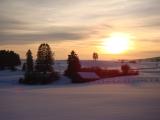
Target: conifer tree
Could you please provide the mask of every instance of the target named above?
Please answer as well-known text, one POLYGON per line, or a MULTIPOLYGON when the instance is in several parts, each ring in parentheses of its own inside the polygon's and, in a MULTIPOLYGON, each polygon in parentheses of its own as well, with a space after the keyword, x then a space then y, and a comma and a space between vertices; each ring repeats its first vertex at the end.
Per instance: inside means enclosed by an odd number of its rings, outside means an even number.
POLYGON ((32 53, 31 50, 28 50, 26 54, 27 59, 26 60, 26 68, 27 72, 32 72, 34 67, 32 66, 34 66, 33 61, 32 53))
POLYGON ((54 58, 53 55, 54 55, 52 51, 51 50, 50 46, 48 44, 44 43, 40 45, 38 49, 37 56, 36 65, 35 69, 40 72, 44 72, 44 73, 53 71, 53 70, 52 66, 54 62, 54 58))
POLYGON ((72 50, 70 55, 68 55, 68 61, 67 59, 68 65, 68 67, 66 71, 66 75, 71 76, 71 77, 77 73, 80 69, 81 67, 79 59, 77 54, 73 51, 72 50))

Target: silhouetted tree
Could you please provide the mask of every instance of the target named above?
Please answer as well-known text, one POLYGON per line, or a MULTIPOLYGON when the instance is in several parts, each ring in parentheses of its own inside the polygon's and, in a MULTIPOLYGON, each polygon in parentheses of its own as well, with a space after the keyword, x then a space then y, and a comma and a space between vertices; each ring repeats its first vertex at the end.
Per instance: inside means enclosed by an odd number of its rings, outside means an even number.
POLYGON ((98 59, 98 53, 94 52, 93 54, 93 58, 95 66, 95 69, 97 67, 96 62, 98 59))
POLYGON ((23 71, 27 70, 26 69, 26 63, 23 63, 22 70, 23 71))
POLYGON ((40 72, 44 72, 44 73, 48 72, 52 72, 53 70, 52 66, 54 62, 54 59, 53 55, 54 55, 52 51, 51 50, 50 46, 48 44, 44 43, 40 45, 38 49, 37 55, 36 66, 35 67, 36 71, 40 72))
POLYGON ((28 84, 48 84, 58 79, 59 79, 59 74, 53 70, 52 65, 54 62, 53 54, 51 50, 49 45, 45 43, 44 43, 40 45, 38 49, 36 62, 35 69, 33 69, 33 63, 32 65, 33 61, 32 56, 30 49, 27 53, 27 59, 28 63, 26 63, 28 67, 29 72, 25 72, 24 77, 24 79, 20 79, 19 82, 19 83, 28 84))
POLYGON ((94 61, 98 60, 98 53, 94 52, 93 55, 93 60, 96 60, 94 61))
POLYGON ((66 75, 72 77, 80 70, 81 66, 78 56, 74 51, 73 52, 72 50, 70 55, 68 55, 68 61, 67 59, 68 65, 68 67, 66 71, 65 72, 66 75))
POLYGON ((0 69, 5 69, 3 68, 7 67, 13 70, 15 69, 15 66, 17 66, 21 64, 21 61, 19 55, 13 51, 0 50, 0 69))
POLYGON ((33 70, 33 65, 34 67, 32 54, 31 50, 28 50, 26 54, 27 59, 26 60, 26 71, 28 72, 32 72, 33 70))

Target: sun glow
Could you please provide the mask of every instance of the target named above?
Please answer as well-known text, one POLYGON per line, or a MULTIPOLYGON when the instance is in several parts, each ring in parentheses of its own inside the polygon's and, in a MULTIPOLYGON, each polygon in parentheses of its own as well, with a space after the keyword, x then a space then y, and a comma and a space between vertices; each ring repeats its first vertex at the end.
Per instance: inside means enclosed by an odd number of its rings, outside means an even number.
POLYGON ((107 51, 109 53, 114 54, 118 54, 123 53, 130 49, 131 45, 131 36, 127 34, 123 33, 114 33, 112 34, 108 37, 109 38, 104 39, 103 44, 103 46, 106 52, 107 51))

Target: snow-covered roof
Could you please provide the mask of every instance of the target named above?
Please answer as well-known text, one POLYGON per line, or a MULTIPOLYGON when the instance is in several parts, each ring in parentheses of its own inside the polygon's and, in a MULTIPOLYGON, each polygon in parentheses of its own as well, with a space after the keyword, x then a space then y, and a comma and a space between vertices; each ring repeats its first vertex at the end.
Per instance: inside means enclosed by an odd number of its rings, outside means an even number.
POLYGON ((100 77, 94 72, 78 72, 78 73, 80 76, 81 77, 85 79, 100 79, 100 77))

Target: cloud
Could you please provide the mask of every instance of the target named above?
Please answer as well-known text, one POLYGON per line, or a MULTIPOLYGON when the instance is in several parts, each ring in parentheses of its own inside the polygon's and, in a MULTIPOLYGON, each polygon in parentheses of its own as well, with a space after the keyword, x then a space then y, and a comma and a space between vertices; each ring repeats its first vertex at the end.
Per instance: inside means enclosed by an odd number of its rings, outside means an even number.
POLYGON ((16 34, 18 35, 12 34, 0 34, 1 38, 0 36, 0 40, 1 44, 5 44, 8 43, 12 44, 17 43, 21 44, 22 43, 32 43, 42 41, 52 41, 67 40, 79 40, 87 36, 88 35, 85 35, 81 33, 75 33, 65 31, 65 32, 48 33, 42 33, 26 34, 16 34))
POLYGON ((153 29, 151 28, 158 29, 160 28, 160 20, 159 22, 160 18, 155 20, 151 20, 145 23, 141 23, 143 24, 137 26, 137 27, 146 28, 150 28, 153 29))
POLYGON ((160 54, 160 50, 147 50, 145 51, 134 52, 133 55, 136 55, 141 57, 142 55, 145 56, 147 57, 145 58, 149 57, 153 57, 160 56, 159 52, 160 54))
MULTIPOLYGON (((137 29, 142 28, 152 32, 153 29, 158 31, 160 24, 160 18, 159 14, 160 8, 160 0, 114 0, 110 1, 104 0, 92 0, 92 2, 89 0, 47 0, 39 2, 39 0, 0 0, 0 43, 6 44, 19 43, 26 43, 34 41, 53 40, 83 40, 95 35, 100 37, 105 36, 107 32, 114 31, 127 28, 134 33, 137 29)), ((148 39, 152 39, 152 36, 148 36, 148 39)))
POLYGON ((153 43, 158 44, 160 43, 160 38, 156 38, 158 39, 138 39, 138 41, 145 42, 153 43))

